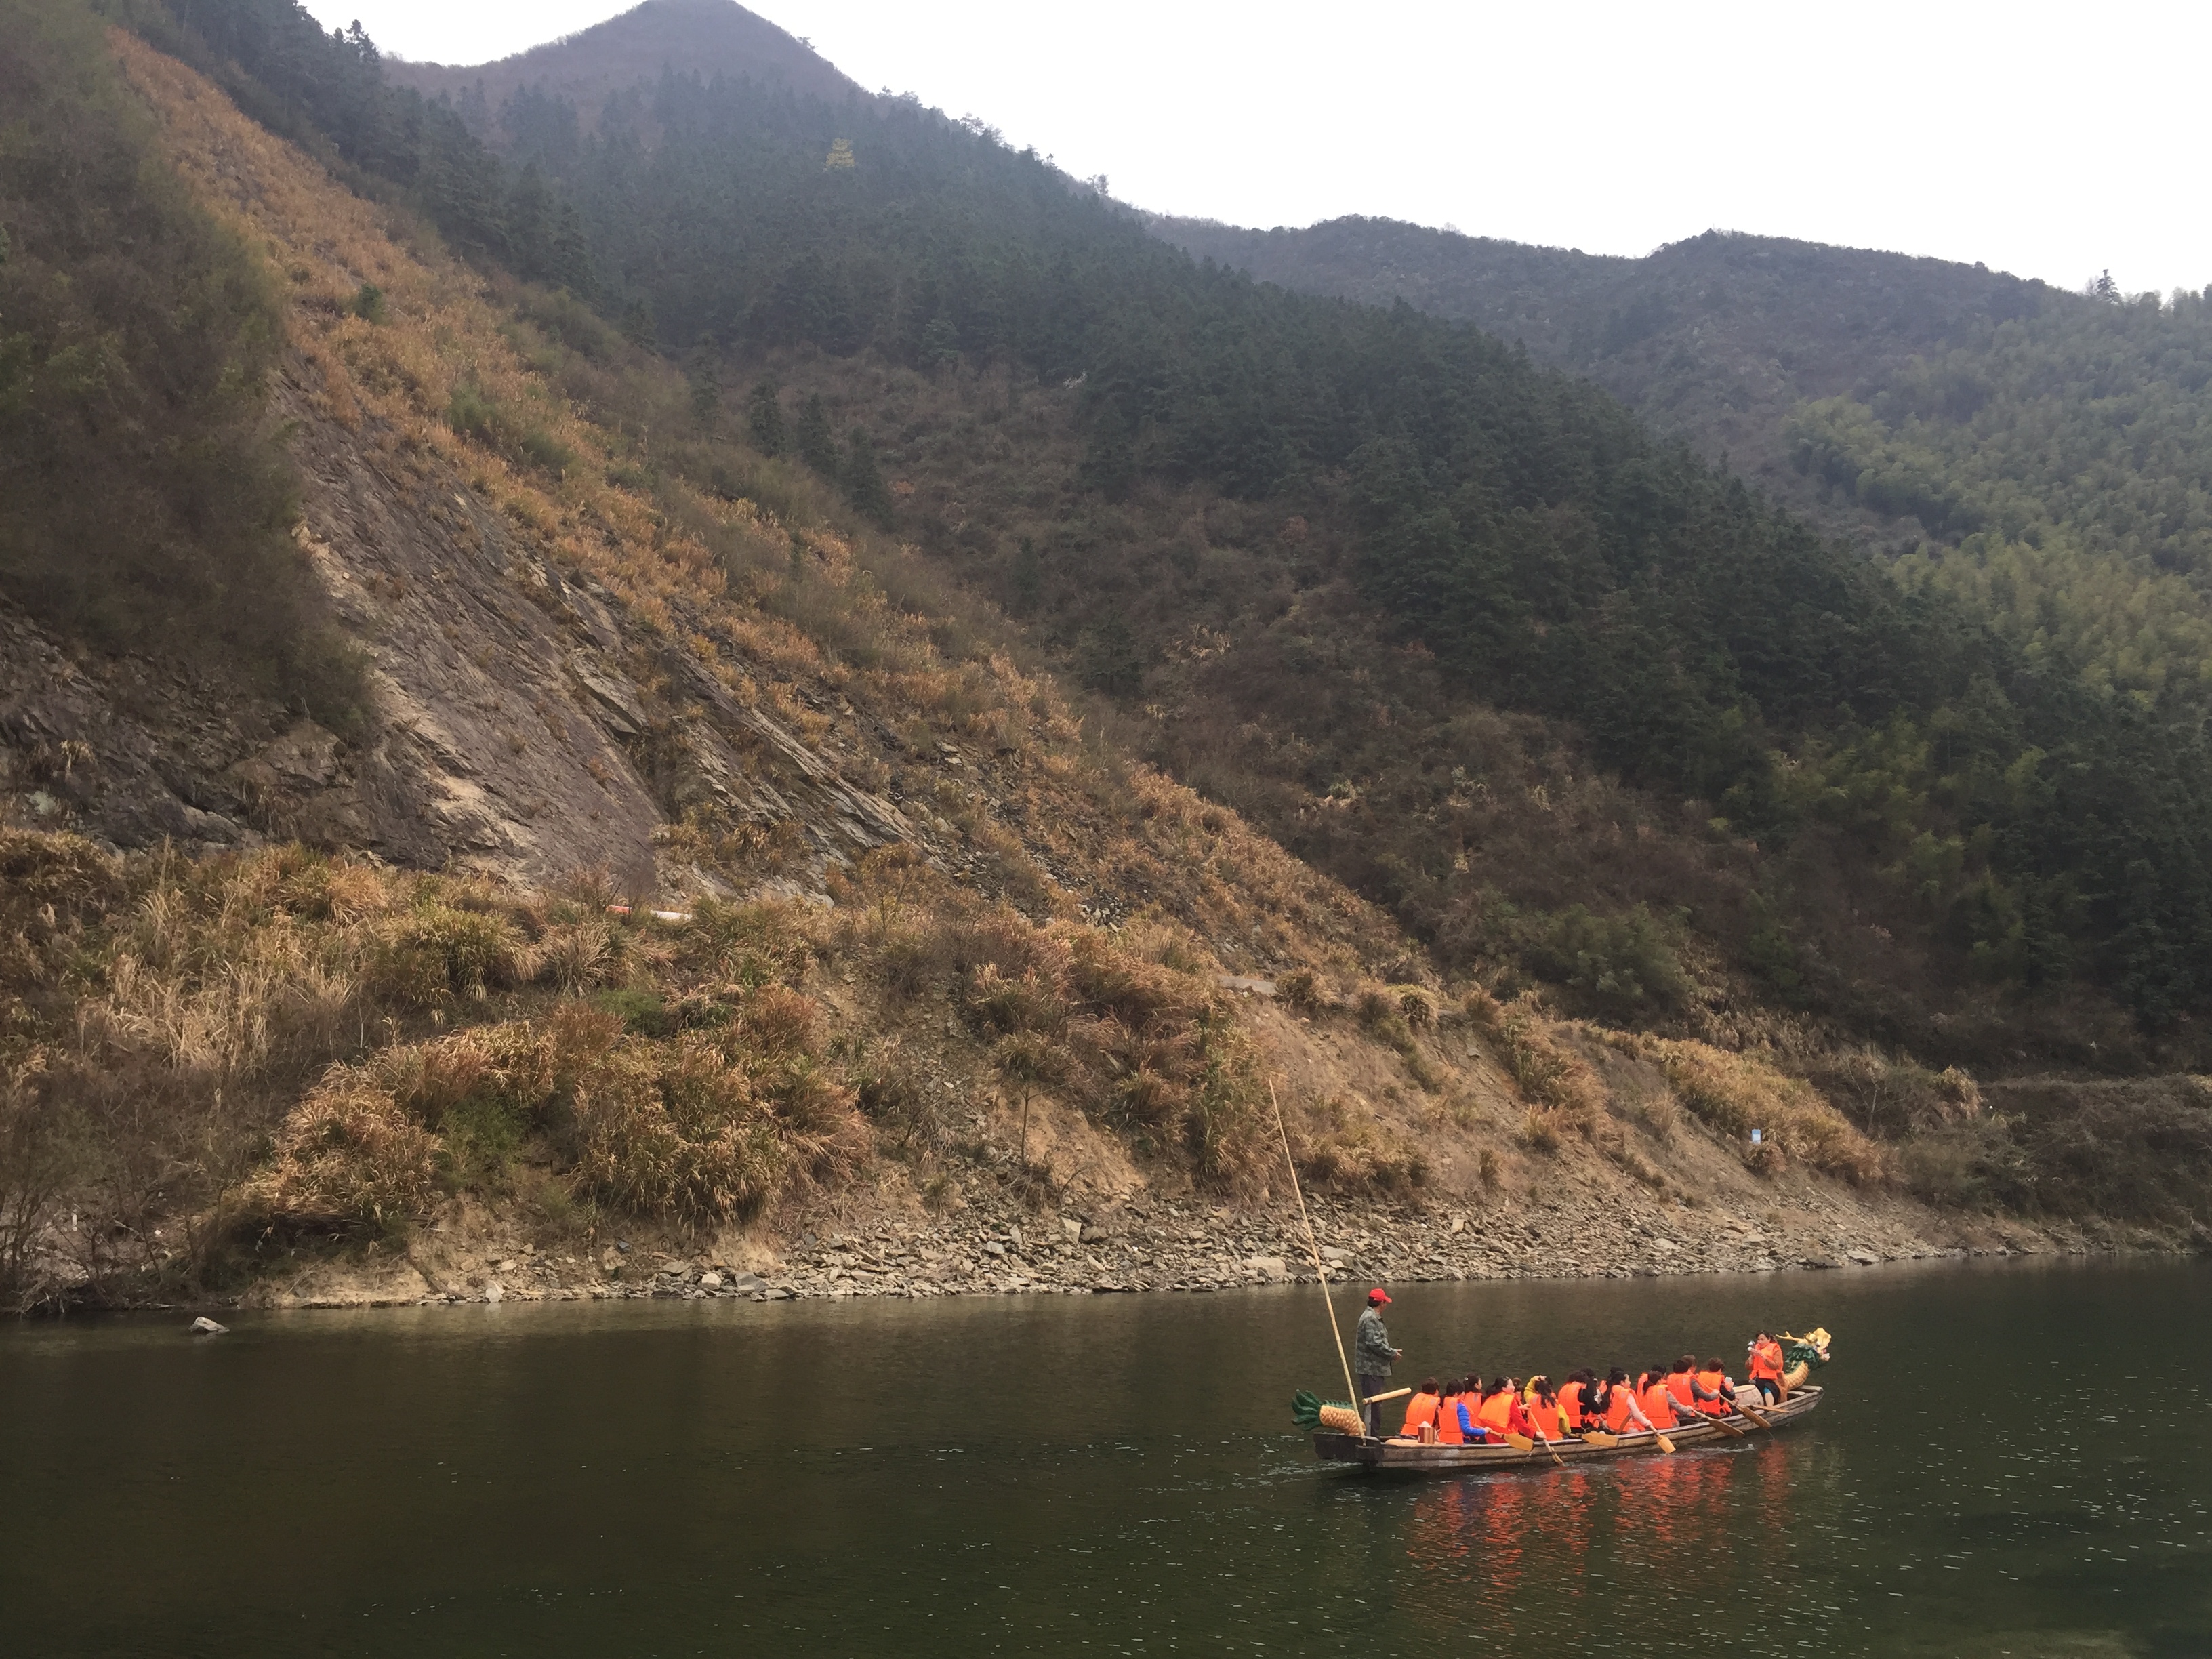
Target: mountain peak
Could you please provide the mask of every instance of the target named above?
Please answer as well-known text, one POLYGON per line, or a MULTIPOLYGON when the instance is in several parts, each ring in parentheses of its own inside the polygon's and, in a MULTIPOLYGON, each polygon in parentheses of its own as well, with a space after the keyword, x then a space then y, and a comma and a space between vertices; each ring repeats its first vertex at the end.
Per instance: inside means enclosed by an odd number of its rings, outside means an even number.
POLYGON ((485 65, 454 66, 386 60, 387 79, 432 96, 454 94, 481 83, 493 109, 525 86, 535 85, 574 101, 588 118, 615 89, 658 77, 665 66, 696 74, 782 82, 796 91, 835 98, 860 94, 862 89, 799 39, 732 0, 643 0, 643 3, 592 27, 485 65))

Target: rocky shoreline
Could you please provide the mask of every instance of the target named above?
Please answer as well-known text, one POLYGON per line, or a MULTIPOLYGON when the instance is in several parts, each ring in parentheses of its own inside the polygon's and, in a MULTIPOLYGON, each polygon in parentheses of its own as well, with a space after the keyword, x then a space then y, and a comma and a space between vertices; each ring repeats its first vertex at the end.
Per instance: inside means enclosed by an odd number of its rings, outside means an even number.
MULTIPOLYGON (((772 1301, 866 1297, 1209 1291, 1316 1278, 1295 1212, 1262 1214, 1153 1200, 1090 1214, 980 1205, 941 1223, 884 1221, 842 1231, 803 1232, 774 1256, 726 1249, 679 1255, 617 1239, 593 1257, 524 1249, 461 1274, 422 1273, 435 1286, 428 1296, 329 1298, 443 1304, 664 1298, 772 1301)), ((2173 1248, 2172 1241, 2149 1237, 2057 1233, 2014 1224, 1973 1239, 1935 1244, 1910 1230, 1911 1215, 1748 1216, 1668 1206, 1540 1205, 1522 1212, 1396 1211, 1320 1203, 1313 1219, 1331 1279, 1366 1284, 1528 1279, 1607 1278, 1834 1268, 1917 1259, 2173 1248)))

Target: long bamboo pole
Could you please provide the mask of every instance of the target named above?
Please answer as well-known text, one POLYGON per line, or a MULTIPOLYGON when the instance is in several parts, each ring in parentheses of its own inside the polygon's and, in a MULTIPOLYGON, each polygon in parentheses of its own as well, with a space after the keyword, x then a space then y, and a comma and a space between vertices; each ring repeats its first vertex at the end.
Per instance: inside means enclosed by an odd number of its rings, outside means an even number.
POLYGON ((1278 1128, 1303 1226, 1313 1259, 1346 1385, 1347 1397, 1353 1411, 1365 1419, 1366 1412, 1352 1376, 1329 1290, 1329 1279, 1303 1198, 1279 1103, 1272 1079, 1267 1084, 1278 1128))

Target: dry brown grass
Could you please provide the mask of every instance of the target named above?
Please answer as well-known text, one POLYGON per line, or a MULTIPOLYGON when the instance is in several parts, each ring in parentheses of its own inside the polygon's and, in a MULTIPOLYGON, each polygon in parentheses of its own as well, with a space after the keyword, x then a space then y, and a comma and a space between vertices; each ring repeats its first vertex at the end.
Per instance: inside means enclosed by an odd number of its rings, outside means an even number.
POLYGON ((1679 1098, 1695 1116, 1730 1139, 1749 1167, 1771 1171, 1784 1158, 1861 1184, 1888 1180, 1896 1173, 1895 1154, 1863 1134, 1803 1079, 1789 1076, 1755 1055, 1728 1053, 1696 1042, 1668 1040, 1650 1044, 1679 1098), (1759 1147, 1750 1144, 1753 1129, 1762 1132, 1759 1147))
POLYGON ((1430 1179, 1430 1162, 1419 1146, 1379 1121, 1370 1111, 1353 1107, 1334 1095, 1299 1109, 1295 1125, 1286 1125, 1292 1156, 1304 1182, 1347 1194, 1404 1199, 1417 1196, 1430 1179))
POLYGON ((1570 1134, 1604 1146, 1613 1139, 1606 1090, 1594 1069, 1561 1039, 1556 1026, 1531 994, 1503 1004, 1479 985, 1468 993, 1462 1005, 1469 1019, 1488 1040, 1528 1104, 1522 1133, 1526 1143, 1540 1150, 1553 1150, 1570 1134))
POLYGON ((276 1138, 276 1160, 253 1196, 262 1198, 272 1217, 296 1225, 341 1226, 362 1222, 379 1228, 411 1218, 426 1207, 434 1189, 438 1140, 385 1090, 350 1073, 320 1086, 286 1117, 276 1138))
POLYGON ((243 1221, 289 1231, 403 1225, 457 1182, 496 1178, 527 1142, 574 1170, 580 1190, 659 1207, 684 1223, 733 1212, 798 1180, 833 1179, 860 1155, 849 1091, 825 1064, 822 1011, 794 985, 813 957, 795 917, 772 908, 705 905, 685 930, 618 927, 569 896, 511 891, 487 880, 404 873, 289 848, 196 861, 156 853, 118 859, 73 837, 0 830, 0 1066, 9 1156, 0 1173, 0 1268, 18 1296, 33 1279, 76 1280, 80 1295, 116 1296, 118 1276, 152 1273, 204 1281, 243 1221), (696 1011, 749 1090, 742 1126, 719 1125, 699 1142, 726 1159, 648 1180, 653 1158, 621 1150, 619 1133, 555 1131, 586 1077, 623 1063, 680 1102, 701 1060, 638 1060, 670 1047, 623 1035, 623 1019, 574 1000, 578 988, 620 975, 639 1008, 696 1011), (777 1153, 740 1171, 726 1161, 766 1126, 777 1153), (64 1200, 81 1224, 56 1233, 64 1200))
POLYGON ((1039 923, 921 866, 879 859, 839 908, 702 900, 683 925, 614 923, 600 883, 534 894, 489 880, 403 872, 288 847, 195 861, 158 854, 116 858, 68 836, 0 831, 0 1267, 18 1294, 33 1279, 85 1299, 125 1299, 146 1284, 217 1282, 232 1249, 250 1241, 401 1230, 459 1191, 499 1198, 523 1165, 580 1200, 688 1231, 715 1226, 848 1180, 873 1153, 860 1091, 890 1136, 934 1159, 951 1152, 914 1066, 967 1068, 1073 1104, 1135 1148, 1226 1195, 1264 1191, 1269 1158, 1255 1057, 1202 944, 1170 922, 1135 924, 1116 933, 1058 919, 1039 923), (941 1041, 883 1040, 917 997, 945 994, 963 1018, 941 1041), (811 988, 824 962, 867 990, 833 1009, 811 988), (65 1205, 87 1224, 64 1239, 53 1228, 65 1205))

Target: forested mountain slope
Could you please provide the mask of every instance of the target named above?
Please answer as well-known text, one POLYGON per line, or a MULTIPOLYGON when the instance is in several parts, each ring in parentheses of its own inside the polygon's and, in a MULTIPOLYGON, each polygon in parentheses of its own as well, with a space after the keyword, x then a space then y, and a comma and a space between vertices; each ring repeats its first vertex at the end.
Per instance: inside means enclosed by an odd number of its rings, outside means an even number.
MULTIPOLYGON (((1152 750, 1390 905, 1458 964, 1507 959, 1666 1019, 1696 1000, 1663 965, 1668 930, 1689 926, 1725 978, 1866 1030, 1926 1043, 1973 998, 2105 991, 2168 1037, 2204 997, 2192 941, 2208 915, 2195 840, 2204 744, 2036 672, 2013 644, 1940 595, 1915 598, 1647 428, 1588 384, 1547 373, 1490 337, 1411 314, 1307 301, 1180 258, 1041 161, 904 101, 819 100, 668 76, 640 104, 602 110, 598 125, 510 110, 511 167, 549 180, 577 215, 609 307, 693 362, 714 407, 765 370, 793 384, 757 404, 760 441, 793 447, 866 513, 951 560, 1152 730, 1152 750), (1567 776, 1587 769, 1651 793, 1627 816, 1667 842, 1718 841, 1663 860, 1723 866, 1755 841, 1758 874, 1681 920, 1651 908, 1673 882, 1619 856, 1579 917, 1571 880, 1536 884, 1484 845, 1500 768, 1525 799, 1524 763, 1444 733, 1484 703, 1556 719, 1567 776), (986 469, 995 443, 946 441, 960 409, 983 429, 1019 417, 1035 438, 986 469), (1914 965, 1879 965, 1884 940, 1905 939, 1914 965)), ((2089 1023, 2033 1022, 2087 1051, 2089 1023)))
POLYGON ((2021 643, 2029 659, 2076 676, 2094 689, 2191 719, 2212 696, 2212 289, 2203 295, 2112 295, 1998 328, 1985 338, 1867 378, 1850 395, 1802 404, 1784 425, 1794 465, 1838 500, 1911 515, 1928 530, 1897 572, 1906 584, 1956 595, 2021 643))
MULTIPOLYGON (((328 634, 357 653, 358 704, 336 732, 301 718, 266 742, 265 710, 159 635, 118 654, 63 611, 7 619, 0 838, 0 1293, 15 1302, 129 1303, 242 1291, 279 1255, 285 1284, 380 1296, 474 1295, 502 1256, 558 1257, 576 1288, 609 1289, 601 1231, 770 1266, 808 1218, 927 1229, 929 1214, 1099 1218, 1128 1200, 1263 1203, 1280 1188, 1270 1077, 1307 1181, 1347 1200, 1550 1192, 1624 1212, 1819 1193, 1822 1229, 1906 1249, 1926 1213, 1886 1198, 1897 1158, 1773 1066, 1684 1043, 1620 1056, 1620 1103, 1544 1011, 1383 978, 1423 969, 1387 920, 1215 808, 1085 735, 1049 679, 1026 672, 912 552, 853 522, 807 472, 703 429, 686 379, 566 298, 455 261, 408 215, 358 198, 183 67, 77 15, 9 37, 17 82, 48 99, 19 153, 66 161, 88 130, 131 151, 119 180, 161 179, 192 268, 245 258, 278 331, 261 397, 291 440, 264 459, 295 493, 289 574, 320 596, 328 634), (1651 1104, 1669 1064, 1694 1068, 1713 1103, 1771 1100, 1778 1127, 1753 1168, 1731 1132, 1651 1104), (204 802, 180 836, 118 809, 118 797, 155 789, 204 802), (1255 995, 1224 968, 1277 973, 1286 1008, 1255 995), (1871 1206, 1832 1189, 1833 1176, 1869 1182, 1871 1206)), ((10 173, 27 252, 51 267, 67 244, 35 216, 77 171, 10 173)), ((1938 1115, 1972 1108, 1972 1091, 1929 1080, 1938 1115)), ((102 585, 134 599, 149 578, 125 562, 102 585)), ((1042 1273, 1096 1276, 1080 1253, 1042 1273)))
MULTIPOLYGON (((1136 722, 1132 738, 1393 908, 1450 964, 1529 974, 1613 1013, 1699 1028, 1756 1002, 1942 1054, 1989 1059, 2047 1045, 2079 1060, 2193 1038, 2212 957, 2203 849, 2205 735, 2050 666, 1935 584, 1911 594, 1578 381, 1545 371, 1490 336, 1418 315, 1300 298, 1170 252, 1123 210, 984 131, 899 100, 823 100, 672 75, 584 118, 556 100, 519 97, 502 115, 503 158, 412 94, 382 88, 373 46, 309 30, 264 57, 297 93, 289 113, 420 198, 459 245, 561 279, 691 368, 702 423, 733 420, 739 389, 768 370, 744 416, 757 445, 792 449, 868 518, 951 561, 1136 722), (1480 736, 1488 708, 1553 721, 1504 742, 1480 736), (1561 837, 1551 803, 1564 791, 1579 821, 1561 837)), ((213 0, 209 27, 246 39, 233 15, 273 15, 275 0, 213 0)))
MULTIPOLYGON (((293 422, 289 564, 349 650, 357 702, 270 742, 269 692, 251 726, 159 641, 134 659, 98 648, 62 611, 25 623, 6 730, 15 953, 7 958, 9 1172, 64 1171, 0 1195, 15 1262, 55 1249, 54 1206, 98 1185, 130 1237, 192 1205, 197 1273, 247 1235, 374 1231, 443 1202, 588 1206, 696 1230, 784 1214, 866 1181, 914 1200, 1001 1184, 1040 1204, 1147 1180, 1233 1197, 1267 1190, 1262 1078, 1288 1080, 1295 1154, 1346 1192, 1522 1192, 1564 1178, 1632 1206, 1788 1165, 1974 1202, 2107 1206, 2180 1223, 2197 1201, 2186 1113, 2155 1179, 2095 1152, 2084 1175, 1980 1110, 1972 1081, 1859 1046, 1869 1036, 1941 1061, 2141 1063, 2191 1044, 2203 968, 2187 861, 2193 750, 2035 666, 1943 595, 1910 595, 1584 386, 1465 328, 1297 297, 1191 263, 1040 161, 916 106, 670 76, 586 120, 532 99, 499 155, 452 110, 386 84, 374 49, 266 0, 196 0, 194 21, 124 0, 111 8, 238 88, 259 130, 185 67, 117 37, 163 135, 137 171, 174 173, 261 282, 283 341, 246 406, 293 422), (149 771, 203 817, 191 863, 106 806, 120 781, 108 744, 61 730, 80 715, 162 755, 176 714, 205 738, 149 771), (568 851, 691 918, 659 927, 610 922, 607 878, 550 884, 568 851), (1320 871, 1131 757, 1150 754, 1285 840, 1320 871), (1274 981, 1285 1009, 1224 990, 1222 972, 1274 981), (1071 705, 1043 665, 1085 678, 1093 701, 1071 705)), ((94 1276, 169 1269, 106 1233, 67 1257, 94 1276)), ((10 174, 11 200, 46 204, 67 168, 10 174)), ((99 73, 47 64, 44 85, 101 88, 99 73)), ((0 579, 34 599, 36 565, 17 559, 0 579)), ((30 129, 67 156, 66 121, 30 129)))
POLYGON ((1711 231, 1633 260, 1513 244, 1358 217, 1267 232, 1163 217, 1152 228, 1173 244, 1295 289, 1386 304, 1401 301, 1522 341, 1538 358, 1588 375, 1668 429, 1682 432, 1820 523, 1891 559, 1906 586, 1958 596, 2042 666, 2152 702, 2170 688, 2197 700, 2212 671, 2212 581, 2202 550, 2212 448, 2205 296, 2125 295, 2106 280, 2086 295, 1936 260, 1711 231))
POLYGON ((1635 258, 1519 244, 1380 219, 1345 217, 1301 229, 1257 230, 1164 216, 1150 220, 1154 233, 1177 246, 1294 289, 1386 306, 1400 302, 1522 343, 1538 360, 1588 376, 1664 428, 1833 526, 1873 530, 1877 516, 1839 510, 1796 469, 1782 427, 1800 402, 1844 395, 1928 355, 1974 344, 2002 322, 2077 311, 2087 302, 2043 283, 1953 262, 1712 230, 1635 258))
MULTIPOLYGON (((1254 1021, 1218 982, 1224 962, 1304 967, 1316 1014, 1406 953, 1386 921, 1219 811, 1083 738, 1055 691, 975 634, 896 545, 836 527, 820 485, 708 443, 699 455, 762 469, 779 510, 714 499, 655 469, 644 435, 689 409, 685 381, 572 303, 465 267, 258 127, 185 68, 119 35, 128 87, 86 11, 29 22, 10 0, 5 64, 32 112, 5 177, 15 246, 35 280, 74 258, 64 207, 87 147, 120 150, 107 187, 126 205, 153 187, 181 246, 101 242, 118 276, 80 302, 129 346, 138 284, 179 269, 186 288, 243 270, 271 331, 238 445, 282 414, 290 444, 256 455, 290 496, 276 574, 316 599, 293 643, 349 653, 357 697, 344 716, 275 702, 158 629, 112 641, 66 604, 0 615, 0 1296, 125 1301, 237 1282, 257 1243, 374 1237, 445 1205, 491 1205, 551 1239, 587 1230, 597 1207, 695 1234, 842 1194, 856 1178, 891 1203, 1014 1186, 1054 1203, 1153 1185, 1253 1198, 1268 1188, 1260 1045, 1309 1078, 1285 1103, 1314 1178, 1358 1190, 1459 1181, 1457 1158, 1416 1158, 1393 1097, 1411 1055, 1426 1109, 1521 1114, 1495 1072, 1391 1015, 1325 1057, 1291 1021, 1254 1021), (627 926, 605 911, 618 898, 684 908, 665 925, 627 926), (562 377, 588 386, 599 421, 562 394, 562 377)), ((191 398, 146 415, 145 448, 111 463, 131 487, 161 484, 191 398)), ((127 616, 168 578, 125 543, 85 577, 127 616)), ((46 540, 25 532, 0 565, 8 594, 39 602, 46 540)), ((35 398, 60 372, 57 349, 34 338, 10 360, 10 392, 35 398)))

